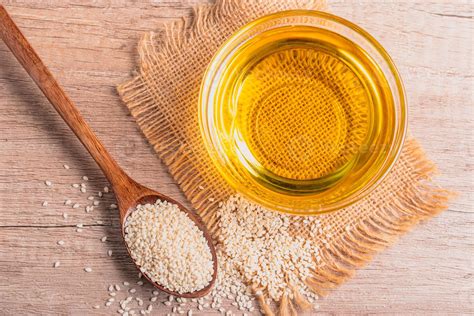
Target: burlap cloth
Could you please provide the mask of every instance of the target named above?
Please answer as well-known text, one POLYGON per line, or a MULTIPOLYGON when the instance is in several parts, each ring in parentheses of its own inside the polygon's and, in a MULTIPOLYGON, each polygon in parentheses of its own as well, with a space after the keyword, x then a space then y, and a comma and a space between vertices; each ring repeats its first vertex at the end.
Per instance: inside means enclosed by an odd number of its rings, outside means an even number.
MULTIPOLYGON (((139 45, 140 66, 138 75, 132 80, 118 87, 119 93, 144 134, 190 201, 214 235, 219 234, 216 223, 218 203, 225 200, 234 193, 216 171, 205 149, 198 125, 198 99, 200 84, 205 70, 213 55, 221 44, 241 26, 261 16, 278 11, 292 9, 326 10, 326 5, 322 1, 274 0, 259 1, 255 0, 218 0, 216 4, 197 7, 193 18, 174 23, 160 33, 146 33, 139 45)), ((355 270, 369 261, 371 257, 421 220, 429 218, 446 209, 451 193, 434 185, 431 178, 435 170, 434 164, 426 159, 415 140, 407 140, 397 164, 379 187, 365 199, 350 207, 331 214, 319 216, 323 227, 331 227, 333 237, 321 246, 322 262, 316 263, 311 277, 306 280, 307 285, 318 294, 324 294, 353 275, 355 270)), ((295 233, 309 238, 308 228, 301 224, 295 233)), ((301 218, 295 217, 294 222, 302 222, 301 218)))

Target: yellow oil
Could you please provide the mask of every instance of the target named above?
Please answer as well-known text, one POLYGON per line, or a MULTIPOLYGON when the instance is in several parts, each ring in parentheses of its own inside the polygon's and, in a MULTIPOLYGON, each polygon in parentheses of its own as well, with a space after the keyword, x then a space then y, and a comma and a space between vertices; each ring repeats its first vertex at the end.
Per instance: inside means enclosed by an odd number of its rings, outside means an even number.
POLYGON ((238 48, 223 75, 216 94, 216 99, 224 110, 219 112, 217 124, 225 140, 223 150, 235 173, 251 185, 261 185, 275 192, 294 195, 318 194, 324 201, 324 194, 333 195, 337 192, 346 191, 357 182, 362 184, 374 175, 374 167, 383 160, 386 147, 390 142, 394 110, 391 94, 382 72, 366 52, 348 39, 326 30, 304 26, 289 26, 273 29, 257 36, 238 48))

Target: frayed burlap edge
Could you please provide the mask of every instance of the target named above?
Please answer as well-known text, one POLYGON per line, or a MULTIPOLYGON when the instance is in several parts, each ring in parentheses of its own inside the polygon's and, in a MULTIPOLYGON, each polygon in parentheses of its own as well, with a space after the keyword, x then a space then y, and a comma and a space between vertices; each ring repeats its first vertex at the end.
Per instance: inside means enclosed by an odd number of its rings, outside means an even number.
MULTIPOLYGON (((169 120, 162 112, 156 111, 156 93, 153 81, 161 78, 150 78, 150 73, 157 64, 165 64, 192 41, 200 38, 205 30, 214 26, 222 16, 228 16, 237 10, 252 10, 251 1, 223 0, 211 6, 196 7, 194 19, 175 22, 167 26, 161 36, 151 33, 145 34, 139 45, 140 65, 139 75, 129 82, 118 87, 119 93, 143 132, 180 186, 186 196, 202 217, 214 236, 218 235, 216 211, 219 202, 229 197, 234 192, 205 161, 200 150, 196 150, 185 138, 177 137, 179 126, 169 120), (207 171, 201 172, 199 160, 204 160, 202 167, 207 171)), ((310 277, 305 280, 306 285, 319 295, 325 295, 331 290, 352 276, 357 269, 368 263, 375 254, 394 242, 399 236, 408 231, 422 220, 427 219, 446 209, 448 202, 454 194, 433 184, 431 180, 436 170, 435 165, 427 159, 417 142, 412 139, 406 141, 398 163, 393 169, 405 169, 411 171, 410 184, 405 190, 395 190, 368 216, 331 240, 330 245, 321 252, 322 264, 315 265, 310 277)), ((284 295, 280 303, 279 310, 280 315, 294 315, 296 306, 305 310, 311 306, 299 293, 298 289, 293 288, 292 296, 284 295)), ((258 285, 254 285, 255 290, 263 311, 267 314, 273 314, 258 285)), ((322 8, 325 6, 312 1, 304 1, 303 5, 295 0, 296 8, 322 8)), ((279 9, 277 4, 273 9, 279 9)))

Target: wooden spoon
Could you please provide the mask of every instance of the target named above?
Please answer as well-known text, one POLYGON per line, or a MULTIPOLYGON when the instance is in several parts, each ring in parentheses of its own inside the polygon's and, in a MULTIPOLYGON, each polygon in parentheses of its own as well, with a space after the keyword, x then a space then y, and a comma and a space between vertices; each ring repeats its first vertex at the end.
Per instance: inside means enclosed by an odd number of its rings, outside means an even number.
POLYGON ((99 166, 111 184, 117 198, 123 237, 124 237, 124 225, 127 215, 135 209, 138 204, 154 203, 158 199, 178 205, 181 211, 185 212, 204 234, 212 254, 214 269, 212 280, 207 287, 195 292, 182 294, 173 292, 154 282, 144 275, 156 288, 178 297, 193 298, 204 296, 209 293, 215 282, 217 274, 217 261, 216 252, 210 235, 200 218, 194 211, 188 210, 181 204, 166 196, 137 183, 127 175, 110 155, 85 121, 76 107, 63 90, 28 42, 2 5, 0 3, 0 36, 20 63, 35 82, 53 106, 86 148, 99 166))

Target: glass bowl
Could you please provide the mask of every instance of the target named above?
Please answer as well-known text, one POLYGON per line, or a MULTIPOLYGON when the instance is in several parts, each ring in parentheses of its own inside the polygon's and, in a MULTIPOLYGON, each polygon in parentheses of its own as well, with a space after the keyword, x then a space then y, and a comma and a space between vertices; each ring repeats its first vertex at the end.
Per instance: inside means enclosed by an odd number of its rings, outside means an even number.
POLYGON ((382 46, 368 33, 347 20, 324 12, 298 10, 281 12, 263 17, 244 26, 234 34, 219 48, 209 65, 202 81, 199 100, 199 123, 206 149, 218 171, 237 192, 252 201, 271 209, 290 214, 313 215, 334 211, 351 205, 371 192, 389 172, 399 156, 406 133, 406 101, 402 82, 394 63, 382 46))

